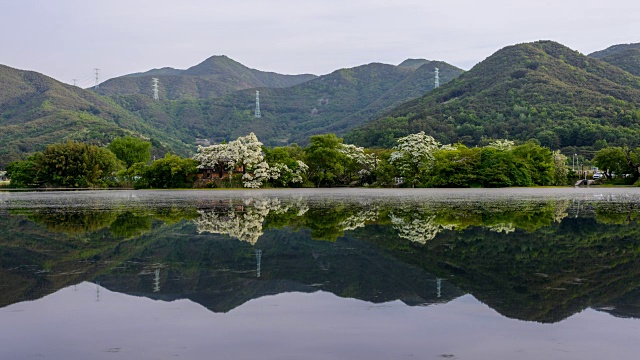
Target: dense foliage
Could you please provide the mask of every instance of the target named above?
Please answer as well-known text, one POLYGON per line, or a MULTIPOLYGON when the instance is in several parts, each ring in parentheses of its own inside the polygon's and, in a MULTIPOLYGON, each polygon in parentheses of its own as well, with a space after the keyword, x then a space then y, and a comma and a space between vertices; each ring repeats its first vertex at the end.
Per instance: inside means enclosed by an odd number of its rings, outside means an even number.
POLYGON ((115 155, 107 149, 83 143, 69 141, 69 142, 50 145, 42 152, 37 153, 25 161, 11 163, 7 168, 8 174, 11 179, 10 185, 14 187, 26 187, 30 186, 53 187, 100 187, 115 184, 115 173, 122 168, 115 155))
POLYGON ((151 143, 138 138, 134 138, 130 136, 116 139, 111 142, 108 147, 111 152, 113 152, 120 161, 124 162, 126 168, 130 168, 134 163, 148 163, 151 158, 151 143))
POLYGON ((191 188, 196 177, 198 162, 195 160, 174 155, 168 153, 165 157, 154 161, 148 166, 142 169, 141 174, 141 178, 133 185, 137 188, 191 188))

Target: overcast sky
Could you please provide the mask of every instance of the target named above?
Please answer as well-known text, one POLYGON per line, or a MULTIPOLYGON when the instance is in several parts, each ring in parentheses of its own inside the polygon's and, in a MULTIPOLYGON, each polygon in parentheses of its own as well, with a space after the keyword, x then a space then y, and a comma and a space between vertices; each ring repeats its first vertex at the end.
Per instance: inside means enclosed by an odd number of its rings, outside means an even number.
POLYGON ((375 62, 396 64, 407 58, 442 60, 467 70, 503 46, 542 39, 555 40, 585 54, 619 43, 640 42, 640 0, 567 0, 539 1, 497 0, 393 0, 80 0, 0 0, 0 64, 37 71, 69 83, 75 78, 82 87, 91 85, 93 68, 100 68, 103 79, 165 66, 187 68, 213 55, 226 55, 252 68, 289 74, 300 73, 325 74, 337 69, 375 62))

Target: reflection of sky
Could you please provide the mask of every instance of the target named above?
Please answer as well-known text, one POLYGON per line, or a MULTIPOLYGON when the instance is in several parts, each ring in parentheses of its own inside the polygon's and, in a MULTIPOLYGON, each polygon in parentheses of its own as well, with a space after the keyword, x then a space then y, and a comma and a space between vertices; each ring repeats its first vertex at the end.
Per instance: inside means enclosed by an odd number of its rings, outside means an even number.
POLYGON ((457 359, 633 359, 640 350, 638 339, 640 320, 618 318, 592 310, 584 311, 556 324, 541 324, 505 318, 468 295, 443 305, 423 307, 409 307, 398 301, 377 305, 353 299, 346 299, 324 292, 310 294, 288 293, 253 300, 226 314, 210 312, 203 307, 188 300, 166 302, 120 294, 100 287, 100 302, 96 301, 96 284, 81 283, 35 301, 19 303, 0 309, 0 359, 42 358, 61 359, 165 359, 173 358, 206 359, 442 359, 441 355, 451 354, 457 359))

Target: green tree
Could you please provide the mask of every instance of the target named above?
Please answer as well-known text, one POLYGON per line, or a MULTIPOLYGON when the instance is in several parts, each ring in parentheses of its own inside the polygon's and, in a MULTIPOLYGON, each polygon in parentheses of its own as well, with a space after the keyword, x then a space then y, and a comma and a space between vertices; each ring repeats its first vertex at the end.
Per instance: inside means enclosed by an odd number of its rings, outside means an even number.
POLYGON ((593 160, 595 166, 602 170, 605 175, 608 179, 612 179, 614 173, 618 175, 633 173, 633 169, 629 167, 625 153, 623 148, 619 147, 610 147, 599 150, 596 154, 593 160))
POLYGON ((484 187, 500 187, 523 186, 531 186, 533 183, 530 172, 525 162, 516 156, 512 150, 502 150, 492 147, 486 147, 482 149, 481 162, 481 174, 484 187))
POLYGON ((36 179, 46 186, 73 187, 89 187, 104 186, 115 182, 115 174, 121 167, 115 155, 107 149, 79 142, 69 141, 65 143, 50 145, 35 157, 35 163, 38 174, 36 179))
POLYGON ((311 137, 309 146, 305 148, 305 162, 309 167, 309 178, 317 187, 326 186, 332 186, 339 183, 339 177, 344 173, 345 165, 348 161, 347 156, 340 151, 343 140, 334 134, 326 134, 322 135, 315 135, 311 137))
POLYGON ((117 138, 110 143, 108 147, 116 156, 119 160, 123 161, 128 169, 135 163, 148 163, 151 158, 151 143, 135 137, 127 136, 125 137, 117 138))
POLYGON ((198 161, 190 158, 181 158, 180 156, 174 155, 168 153, 164 158, 154 161, 142 171, 141 178, 133 185, 137 188, 189 188, 193 186, 197 172, 198 161))
POLYGON ((514 155, 525 163, 532 180, 535 185, 552 185, 554 182, 554 171, 555 167, 552 153, 550 149, 539 145, 529 140, 528 142, 516 147, 512 150, 514 155))
POLYGON ((10 179, 10 186, 14 188, 21 188, 30 187, 34 186, 37 182, 37 172, 34 155, 26 160, 22 161, 17 161, 9 163, 6 168, 7 175, 10 179))
POLYGON ((480 169, 482 148, 468 148, 464 145, 460 145, 455 149, 448 149, 436 151, 434 154, 435 159, 431 174, 427 182, 427 186, 432 187, 478 187, 482 185, 482 181, 480 169))

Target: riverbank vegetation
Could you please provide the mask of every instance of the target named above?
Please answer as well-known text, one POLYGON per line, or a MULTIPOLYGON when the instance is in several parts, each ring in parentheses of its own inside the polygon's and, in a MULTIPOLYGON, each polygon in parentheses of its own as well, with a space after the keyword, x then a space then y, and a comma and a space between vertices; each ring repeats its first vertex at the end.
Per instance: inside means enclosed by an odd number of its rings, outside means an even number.
MULTIPOLYGON (((392 149, 368 149, 348 144, 334 134, 315 135, 310 138, 309 145, 303 148, 295 144, 269 148, 264 146, 253 133, 229 142, 199 148, 191 159, 168 153, 164 158, 151 160, 151 144, 143 139, 128 137, 115 139, 107 148, 72 141, 52 145, 22 161, 14 162, 7 166, 7 174, 11 180, 10 187, 79 188, 129 187, 140 188, 242 187, 249 188, 276 187, 336 187, 359 186, 390 187, 496 187, 559 186, 571 184, 575 175, 568 167, 567 156, 531 141, 518 144, 508 140, 495 140, 482 147, 468 147, 462 144, 442 144, 423 132, 399 138, 392 149)), ((640 152, 617 147, 601 149, 595 156, 594 163, 602 169, 607 179, 612 180, 618 175, 620 183, 633 183, 639 179, 640 152)))

